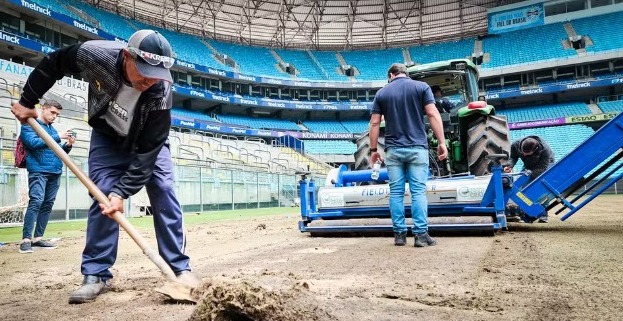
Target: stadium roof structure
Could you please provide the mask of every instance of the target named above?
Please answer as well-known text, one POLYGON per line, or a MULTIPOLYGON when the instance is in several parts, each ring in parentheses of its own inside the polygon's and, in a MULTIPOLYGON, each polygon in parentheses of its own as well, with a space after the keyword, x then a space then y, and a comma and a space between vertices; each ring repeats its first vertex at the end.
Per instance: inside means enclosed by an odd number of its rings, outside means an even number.
POLYGON ((86 0, 90 4, 124 16, 164 28, 209 38, 252 45, 283 48, 301 48, 321 50, 376 49, 437 42, 487 34, 487 9, 522 1, 506 0, 350 0, 345 1, 339 0, 86 0))

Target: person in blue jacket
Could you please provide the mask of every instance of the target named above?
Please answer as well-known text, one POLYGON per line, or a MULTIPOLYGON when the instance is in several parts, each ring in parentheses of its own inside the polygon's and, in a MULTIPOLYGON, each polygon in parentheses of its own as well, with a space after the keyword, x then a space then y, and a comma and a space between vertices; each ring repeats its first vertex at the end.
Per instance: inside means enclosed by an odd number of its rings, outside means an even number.
MULTIPOLYGON (((49 218, 60 184, 60 178, 62 171, 62 162, 38 135, 30 125, 22 124, 20 137, 27 153, 26 166, 28 172, 29 194, 29 200, 24 219, 22 241, 19 248, 19 253, 33 253, 32 248, 55 249, 57 245, 42 239, 48 222, 49 218)), ((37 121, 44 129, 57 143, 61 144, 61 138, 68 141, 60 146, 69 153, 75 140, 75 136, 64 133, 61 137, 52 125, 60 114, 62 107, 58 102, 50 100, 42 104, 41 113, 37 121)))

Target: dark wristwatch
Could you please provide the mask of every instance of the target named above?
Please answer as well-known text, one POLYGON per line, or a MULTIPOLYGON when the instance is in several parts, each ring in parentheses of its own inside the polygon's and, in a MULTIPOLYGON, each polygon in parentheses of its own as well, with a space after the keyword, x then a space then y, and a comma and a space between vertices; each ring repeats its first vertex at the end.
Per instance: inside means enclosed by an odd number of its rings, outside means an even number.
POLYGON ((369 154, 376 152, 377 152, 378 149, 376 148, 370 148, 369 152, 371 153, 369 154))

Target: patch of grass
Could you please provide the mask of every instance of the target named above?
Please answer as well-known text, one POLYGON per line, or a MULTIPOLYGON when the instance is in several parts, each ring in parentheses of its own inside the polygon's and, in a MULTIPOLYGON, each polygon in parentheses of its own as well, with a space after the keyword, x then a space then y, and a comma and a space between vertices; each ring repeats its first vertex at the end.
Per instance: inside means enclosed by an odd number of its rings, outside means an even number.
MULTIPOLYGON (((269 208, 217 211, 213 211, 184 215, 184 224, 188 226, 190 225, 205 224, 210 222, 221 221, 246 219, 252 217, 259 217, 277 215, 290 215, 295 216, 300 215, 300 210, 296 208, 280 207, 282 208, 269 208)), ((86 232, 86 220, 74 220, 72 221, 50 222, 46 229, 45 238, 55 238, 82 237, 86 232)), ((5 243, 21 241, 22 233, 22 226, 13 227, 0 228, 0 242, 5 243)), ((149 216, 136 218, 129 218, 130 223, 138 229, 153 229, 153 219, 149 216)))

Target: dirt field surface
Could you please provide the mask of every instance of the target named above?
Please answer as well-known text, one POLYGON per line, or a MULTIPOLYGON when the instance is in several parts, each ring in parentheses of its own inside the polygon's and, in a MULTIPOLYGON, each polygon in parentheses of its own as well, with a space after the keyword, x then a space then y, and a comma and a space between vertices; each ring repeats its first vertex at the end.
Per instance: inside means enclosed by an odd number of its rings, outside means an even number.
MULTIPOLYGON (((438 236, 438 246, 419 249, 413 248, 413 237, 406 247, 395 247, 391 237, 311 237, 298 231, 296 208, 290 216, 278 215, 238 221, 224 221, 188 227, 188 251, 194 271, 206 278, 215 278, 230 286, 243 285, 263 298, 288 301, 282 307, 297 309, 290 314, 305 320, 443 320, 623 320, 623 196, 602 196, 566 222, 552 216, 549 224, 512 223, 509 230, 493 237, 463 236, 438 236)), ((17 254, 17 244, 0 247, 0 320, 172 320, 205 319, 200 310, 193 315, 196 306, 166 303, 154 290, 164 279, 127 235, 123 234, 111 289, 90 304, 72 305, 67 304, 68 294, 78 287, 82 278, 79 267, 84 238, 63 239, 56 250, 41 250, 29 255, 17 254)), ((144 231, 149 241, 155 245, 153 234, 144 231)))

